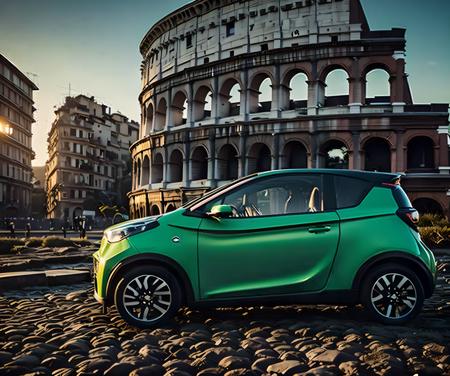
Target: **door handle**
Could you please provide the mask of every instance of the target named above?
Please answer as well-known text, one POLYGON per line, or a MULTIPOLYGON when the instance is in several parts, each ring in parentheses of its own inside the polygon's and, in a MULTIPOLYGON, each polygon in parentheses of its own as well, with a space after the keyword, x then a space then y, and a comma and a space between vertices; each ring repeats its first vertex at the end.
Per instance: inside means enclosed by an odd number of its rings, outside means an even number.
POLYGON ((312 227, 308 229, 308 232, 313 233, 318 233, 327 232, 331 230, 331 227, 329 226, 321 226, 317 227, 312 227))

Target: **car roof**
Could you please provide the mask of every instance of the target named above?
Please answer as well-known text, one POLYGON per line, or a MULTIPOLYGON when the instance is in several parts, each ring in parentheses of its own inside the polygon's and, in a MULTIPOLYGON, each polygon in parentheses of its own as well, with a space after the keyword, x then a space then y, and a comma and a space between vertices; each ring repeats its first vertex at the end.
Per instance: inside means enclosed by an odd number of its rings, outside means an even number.
POLYGON ((305 168, 301 169, 289 169, 275 170, 257 173, 258 177, 275 175, 276 174, 296 173, 309 174, 318 174, 316 173, 333 175, 350 177, 368 181, 376 184, 380 184, 384 182, 391 182, 396 180, 400 178, 404 174, 400 173, 396 173, 374 172, 357 170, 341 169, 312 168, 311 168, 305 168))

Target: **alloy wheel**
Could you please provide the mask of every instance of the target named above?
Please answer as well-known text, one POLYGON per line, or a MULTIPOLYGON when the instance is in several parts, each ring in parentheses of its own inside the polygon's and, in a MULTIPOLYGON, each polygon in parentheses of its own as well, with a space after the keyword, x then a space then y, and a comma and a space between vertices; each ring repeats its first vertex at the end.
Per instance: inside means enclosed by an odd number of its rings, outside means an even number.
POLYGON ((417 301, 417 292, 413 282, 409 278, 402 274, 398 273, 386 273, 378 278, 372 286, 370 298, 374 309, 382 316, 389 319, 400 319, 411 313, 415 308, 417 301))
POLYGON ((125 287, 123 294, 123 305, 128 314, 135 319, 144 322, 152 322, 158 320, 169 311, 172 301, 172 293, 168 283, 161 278, 157 276, 149 274, 144 274, 131 279, 125 287))

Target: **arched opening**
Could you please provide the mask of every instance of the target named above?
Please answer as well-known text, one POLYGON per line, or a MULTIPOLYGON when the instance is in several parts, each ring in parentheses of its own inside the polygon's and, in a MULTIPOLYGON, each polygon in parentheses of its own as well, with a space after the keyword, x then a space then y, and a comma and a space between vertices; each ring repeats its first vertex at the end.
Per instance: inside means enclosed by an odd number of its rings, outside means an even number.
POLYGON ((135 190, 138 186, 138 165, 136 160, 133 164, 133 182, 134 188, 135 190))
POLYGON ((152 205, 150 211, 150 215, 153 216, 158 215, 160 214, 160 210, 158 205, 154 204, 156 205, 152 205))
POLYGON ((348 149, 346 145, 342 141, 336 140, 331 140, 323 145, 321 149, 321 167, 327 168, 340 169, 348 169, 349 163, 349 158, 348 149))
POLYGON ((168 204, 166 208, 166 211, 164 212, 168 213, 174 211, 176 208, 174 204, 168 204))
POLYGON ((302 72, 299 72, 294 74, 290 80, 288 85, 290 90, 289 101, 289 109, 293 110, 298 109, 307 108, 308 92, 308 83, 307 85, 308 78, 306 74, 302 72))
POLYGON ((158 104, 157 109, 154 116, 154 130, 157 131, 163 130, 165 128, 167 112, 167 103, 165 99, 166 98, 161 98, 161 99, 158 104))
POLYGON ((234 146, 230 145, 231 144, 226 144, 219 150, 218 157, 217 161, 218 175, 219 180, 232 180, 238 178, 238 153, 234 146))
POLYGON ((152 166, 151 171, 151 183, 161 183, 163 180, 163 158, 161 154, 157 153, 153 158, 152 166))
POLYGON ((344 105, 348 105, 349 101, 349 89, 348 76, 347 72, 343 69, 339 68, 335 68, 328 73, 325 80, 326 87, 325 88, 325 99, 324 103, 325 107, 330 107, 344 105))
POLYGON ((255 143, 250 149, 248 156, 248 174, 259 172, 267 171, 271 169, 271 154, 270 150, 268 146, 262 143, 255 143))
POLYGON ((391 172, 391 155, 390 144, 385 140, 381 138, 372 138, 365 142, 363 149, 364 153, 364 169, 368 171, 391 172))
POLYGON ((282 169, 296 168, 307 168, 307 151, 305 147, 301 142, 297 141, 289 141, 285 146, 283 152, 282 169))
POLYGON ((186 124, 187 120, 187 98, 184 92, 182 91, 178 91, 175 95, 173 99, 172 106, 172 118, 173 126, 177 126, 181 125, 186 124))
POLYGON ((150 102, 146 109, 146 124, 145 129, 144 136, 148 135, 152 132, 153 128, 153 118, 154 116, 153 111, 153 106, 150 102))
POLYGON ((249 109, 250 113, 264 112, 268 112, 271 110, 272 98, 272 83, 270 77, 264 73, 260 73, 255 76, 252 81, 250 85, 249 97, 249 109))
POLYGON ((218 107, 219 117, 223 117, 236 116, 240 114, 241 92, 241 88, 239 83, 237 80, 230 78, 224 82, 218 96, 218 107))
POLYGON ((200 146, 196 148, 192 154, 191 167, 192 176, 192 180, 198 180, 207 179, 208 171, 208 156, 207 152, 204 147, 200 146))
POLYGON ((424 136, 418 136, 413 138, 408 142, 407 147, 407 170, 415 170, 434 169, 434 145, 433 140, 428 137, 424 136))
POLYGON ((142 171, 141 164, 141 159, 139 158, 137 162, 137 170, 136 181, 136 185, 138 188, 141 184, 141 175, 142 171))
POLYGON ((370 105, 373 104, 390 104, 390 89, 389 74, 385 69, 376 68, 371 70, 366 74, 365 79, 366 80, 365 87, 365 103, 370 105))
POLYGON ((148 156, 146 155, 143 160, 142 168, 141 181, 141 186, 143 185, 147 185, 149 184, 150 168, 150 161, 148 156))
POLYGON ((194 121, 199 121, 205 119, 211 118, 211 113, 212 93, 209 87, 205 86, 201 86, 197 91, 194 102, 193 109, 193 113, 194 121))
POLYGON ((174 150, 170 156, 169 161, 169 182, 181 182, 183 178, 183 156, 182 154, 178 149, 174 150))
POLYGON ((442 216, 443 214, 443 210, 440 204, 436 201, 432 199, 428 198, 419 198, 415 200, 414 200, 412 204, 415 209, 422 215, 423 214, 436 214, 442 216))

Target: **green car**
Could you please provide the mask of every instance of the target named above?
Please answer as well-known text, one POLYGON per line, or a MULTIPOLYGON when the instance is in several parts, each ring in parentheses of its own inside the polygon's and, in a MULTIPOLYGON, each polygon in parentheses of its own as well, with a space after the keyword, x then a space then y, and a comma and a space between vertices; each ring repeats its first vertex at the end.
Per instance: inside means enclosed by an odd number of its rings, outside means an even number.
POLYGON ((122 223, 106 229, 99 251, 94 254, 95 298, 103 304, 104 312, 113 304, 124 319, 132 325, 144 328, 157 325, 175 314, 181 305, 204 306, 260 305, 318 303, 343 304, 363 304, 372 317, 386 324, 400 324, 418 315, 425 299, 432 295, 437 277, 434 255, 421 240, 416 226, 418 214, 400 185, 400 175, 349 170, 309 169, 296 169, 265 172, 247 176, 210 192, 173 212, 122 223))

